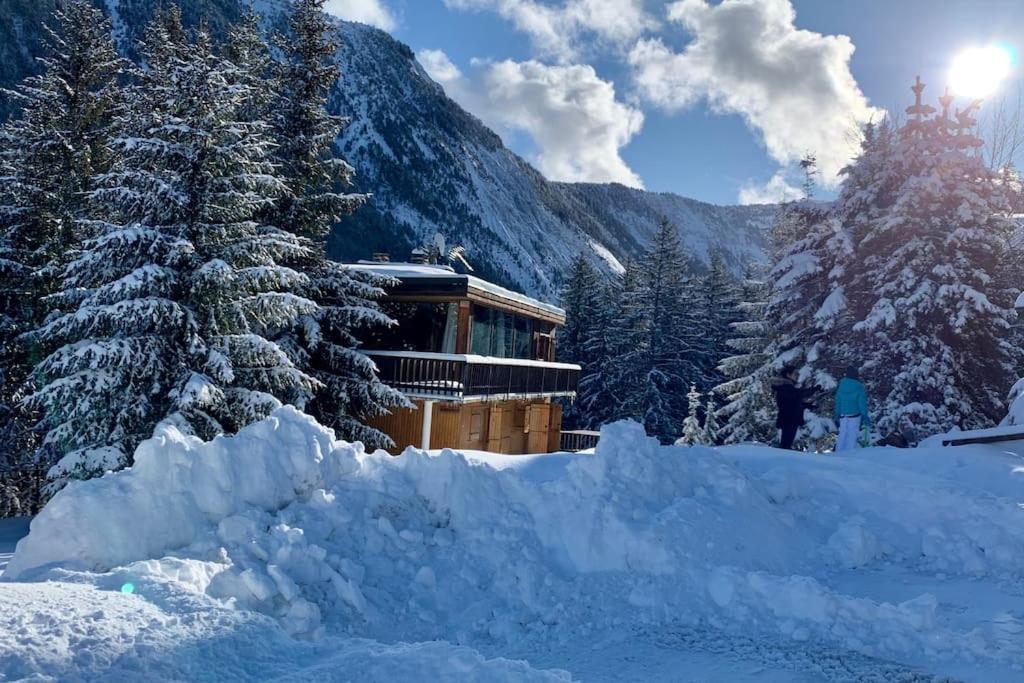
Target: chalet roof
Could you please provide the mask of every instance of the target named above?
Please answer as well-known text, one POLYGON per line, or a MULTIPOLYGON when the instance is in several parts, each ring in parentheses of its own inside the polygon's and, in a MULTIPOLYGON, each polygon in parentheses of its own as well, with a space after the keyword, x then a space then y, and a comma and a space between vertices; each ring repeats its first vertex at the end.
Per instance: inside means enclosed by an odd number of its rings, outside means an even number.
POLYGON ((452 268, 442 265, 392 262, 360 261, 349 265, 353 269, 379 276, 397 279, 402 285, 389 289, 393 294, 435 296, 446 296, 466 298, 485 304, 498 305, 533 314, 540 318, 561 324, 566 320, 564 309, 500 286, 472 275, 455 272, 452 268))

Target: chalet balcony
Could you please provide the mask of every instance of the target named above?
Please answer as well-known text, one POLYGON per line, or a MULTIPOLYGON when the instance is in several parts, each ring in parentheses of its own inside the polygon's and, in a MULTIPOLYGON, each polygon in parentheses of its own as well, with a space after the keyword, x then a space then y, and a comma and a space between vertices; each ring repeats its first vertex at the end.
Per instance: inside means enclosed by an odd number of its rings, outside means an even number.
POLYGON ((579 365, 541 361, 463 354, 393 351, 364 351, 377 364, 380 380, 411 397, 446 401, 465 402, 485 400, 503 400, 539 397, 574 396, 580 373, 579 365))

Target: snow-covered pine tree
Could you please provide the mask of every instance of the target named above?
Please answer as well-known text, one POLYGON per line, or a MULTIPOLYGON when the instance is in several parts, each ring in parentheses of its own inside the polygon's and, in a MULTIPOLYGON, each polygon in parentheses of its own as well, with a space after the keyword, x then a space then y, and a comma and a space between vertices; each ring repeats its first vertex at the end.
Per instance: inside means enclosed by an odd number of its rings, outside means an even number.
POLYGON ((740 288, 735 279, 727 268, 720 252, 714 251, 711 255, 709 272, 702 280, 702 305, 704 309, 703 321, 701 325, 703 341, 708 356, 706 364, 703 368, 700 386, 710 388, 718 385, 726 378, 718 368, 723 359, 734 354, 729 344, 729 339, 734 336, 733 324, 741 319, 740 302, 740 288))
MULTIPOLYGON (((583 255, 575 259, 570 269, 562 299, 563 307, 566 311, 566 324, 559 336, 558 353, 561 361, 580 364, 581 368, 581 380, 599 371, 599 358, 597 354, 603 346, 598 338, 603 321, 602 308, 608 303, 602 299, 606 292, 597 273, 583 255)), ((590 381, 579 387, 577 401, 567 406, 563 420, 568 427, 579 427, 589 422, 584 412, 584 406, 592 403, 585 394, 595 386, 590 381)))
POLYGON ((835 372, 846 364, 836 353, 842 333, 834 325, 845 305, 844 293, 838 281, 853 255, 849 234, 840 223, 829 215, 827 207, 804 201, 793 203, 784 215, 789 229, 794 221, 802 223, 804 236, 782 251, 769 276, 774 286, 765 310, 765 319, 773 333, 767 365, 757 375, 770 377, 786 367, 794 367, 798 373, 798 382, 808 393, 814 409, 809 412, 804 437, 815 441, 834 429, 829 399, 836 385, 835 372))
POLYGON ((1017 380, 1009 392, 1008 397, 1009 408, 1005 417, 1001 424, 1006 425, 1015 426, 1024 425, 1024 378, 1017 380))
POLYGON ((706 406, 702 437, 702 443, 710 445, 716 445, 719 441, 719 426, 716 413, 717 407, 715 402, 713 396, 709 395, 706 406))
POLYGON ((636 260, 626 260, 624 273, 620 280, 609 285, 609 314, 602 328, 603 334, 596 339, 605 352, 595 354, 600 358, 596 372, 580 380, 586 401, 582 406, 592 427, 608 421, 627 418, 643 421, 644 407, 641 393, 647 370, 648 323, 642 301, 644 273, 636 260))
POLYGON ((700 329, 693 322, 693 302, 698 300, 692 291, 693 281, 688 277, 686 261, 675 228, 667 220, 663 220, 645 257, 641 296, 642 313, 646 323, 646 342, 644 346, 643 374, 639 391, 632 400, 640 402, 640 408, 635 410, 640 417, 649 435, 656 436, 664 442, 672 442, 678 434, 678 416, 682 411, 681 399, 687 383, 698 376, 706 356, 701 344, 700 329))
POLYGON ((580 362, 585 359, 588 344, 593 332, 593 314, 601 304, 600 299, 600 283, 597 273, 584 256, 580 255, 572 262, 562 294, 562 306, 566 312, 566 323, 559 335, 558 351, 560 358, 568 362, 580 362))
MULTIPOLYGON (((95 174, 105 171, 111 161, 107 146, 111 131, 112 113, 119 100, 116 81, 127 65, 117 55, 104 14, 85 0, 69 0, 58 7, 46 32, 46 56, 41 59, 43 73, 29 78, 9 94, 21 107, 21 113, 0 127, 0 470, 27 467, 35 457, 45 467, 54 454, 39 449, 38 414, 22 403, 31 388, 31 369, 42 351, 20 336, 42 322, 54 306, 45 297, 55 290, 63 267, 78 248, 83 230, 79 220, 84 198, 95 174)), ((15 477, 9 485, 13 489, 25 477, 15 477)))
POLYGON ((737 443, 749 441, 768 443, 776 436, 774 402, 769 383, 774 373, 770 362, 774 357, 774 336, 764 317, 770 288, 764 280, 763 267, 750 266, 742 283, 738 310, 743 319, 732 323, 732 334, 727 343, 733 354, 722 359, 718 369, 727 379, 713 390, 725 401, 715 417, 726 420, 717 433, 722 443, 737 443))
POLYGON ((801 200, 781 202, 776 211, 768 236, 768 244, 771 263, 777 263, 794 243, 806 236, 808 225, 807 207, 814 206, 813 197, 815 189, 815 179, 817 175, 816 158, 813 154, 806 154, 798 164, 804 176, 802 187, 803 196, 801 200))
POLYGON ((275 65, 261 27, 261 16, 250 8, 241 18, 230 27, 222 50, 223 56, 235 67, 228 73, 233 82, 237 82, 245 89, 246 99, 240 104, 237 116, 244 121, 271 121, 274 117, 271 107, 274 97, 273 81, 275 65))
MULTIPOLYGON (((968 132, 974 127, 973 105, 951 114, 952 96, 940 98, 941 112, 921 103, 922 83, 915 83, 916 103, 908 109, 909 119, 893 144, 899 182, 885 185, 891 192, 878 192, 873 215, 855 224, 859 264, 849 289, 858 318, 855 328, 860 337, 862 368, 877 415, 876 425, 883 434, 911 423, 918 433, 927 434, 951 429, 985 427, 997 423, 1005 412, 1004 401, 1020 352, 1008 341, 1013 299, 1000 272, 1006 260, 1007 240, 1013 229, 1006 186, 975 151, 982 142, 968 132)), ((858 164, 873 162, 867 155, 858 164)), ((850 178, 850 191, 857 189, 850 178)))
POLYGON ((270 158, 272 143, 263 123, 239 120, 238 112, 249 97, 230 63, 214 55, 207 33, 185 34, 176 8, 161 12, 147 30, 142 52, 147 68, 128 92, 128 104, 118 116, 119 135, 111 142, 117 157, 110 171, 99 176, 91 195, 91 235, 66 270, 62 291, 52 298, 70 312, 48 320, 32 337, 57 348, 35 369, 42 383, 32 400, 47 412, 47 442, 66 453, 52 473, 54 477, 88 476, 129 463, 136 443, 150 435, 156 424, 164 420, 205 438, 231 431, 262 417, 287 398, 312 391, 316 381, 296 367, 268 335, 318 311, 315 303, 294 293, 309 283, 307 277, 278 263, 301 258, 306 247, 287 232, 252 219, 283 190, 270 158))
MULTIPOLYGON (((624 274, 605 282, 597 281, 596 304, 591 314, 590 332, 583 344, 583 351, 588 361, 582 368, 573 410, 576 416, 575 426, 586 429, 597 429, 606 422, 623 417, 621 397, 616 394, 615 386, 618 381, 624 383, 628 373, 623 372, 624 366, 615 361, 616 349, 625 349, 629 341, 628 322, 629 312, 625 309, 621 290, 623 286, 631 287, 624 274)), ((630 267, 631 281, 636 282, 635 268, 630 267)), ((559 343, 559 354, 563 353, 559 343)), ((562 357, 568 359, 568 353, 562 357)))
POLYGON ((276 67, 272 125, 277 146, 275 155, 289 190, 276 204, 275 210, 281 218, 277 221, 299 235, 320 239, 326 237, 336 221, 360 207, 368 198, 366 194, 339 192, 351 186, 355 171, 346 161, 332 154, 334 142, 348 123, 348 119, 330 114, 325 105, 340 75, 334 56, 337 50, 334 27, 323 10, 325 0, 295 0, 288 19, 288 33, 277 36, 276 41, 281 58, 276 67))
POLYGON ((408 403, 402 395, 380 382, 373 362, 358 350, 358 332, 369 327, 394 324, 378 307, 382 282, 360 275, 326 258, 326 239, 335 224, 363 204, 369 196, 346 191, 354 176, 354 168, 333 153, 333 144, 348 120, 328 113, 326 104, 339 75, 335 55, 334 28, 323 10, 324 0, 295 0, 288 21, 289 32, 276 38, 281 58, 273 81, 272 122, 276 161, 285 184, 285 191, 265 214, 272 224, 284 227, 309 245, 308 256, 291 264, 310 278, 306 294, 319 305, 316 316, 306 316, 296 328, 282 332, 280 343, 300 367, 307 369, 321 385, 305 409, 346 438, 374 445, 391 445, 386 435, 365 425, 367 419, 408 403))
POLYGON ((701 425, 699 415, 701 394, 695 385, 691 385, 690 390, 687 396, 688 403, 687 416, 684 420, 680 437, 675 441, 676 445, 683 445, 690 446, 704 443, 704 431, 701 425))

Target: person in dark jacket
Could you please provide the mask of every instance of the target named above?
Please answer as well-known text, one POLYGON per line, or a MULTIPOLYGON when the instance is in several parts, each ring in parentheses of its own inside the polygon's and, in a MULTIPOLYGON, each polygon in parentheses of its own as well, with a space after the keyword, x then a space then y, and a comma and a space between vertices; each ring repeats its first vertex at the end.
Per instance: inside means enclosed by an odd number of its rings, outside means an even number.
POLYGON ((797 371, 793 368, 784 368, 780 375, 772 380, 772 387, 778 409, 776 425, 780 430, 780 449, 792 449, 798 429, 804 425, 804 417, 805 403, 802 390, 797 386, 797 371))

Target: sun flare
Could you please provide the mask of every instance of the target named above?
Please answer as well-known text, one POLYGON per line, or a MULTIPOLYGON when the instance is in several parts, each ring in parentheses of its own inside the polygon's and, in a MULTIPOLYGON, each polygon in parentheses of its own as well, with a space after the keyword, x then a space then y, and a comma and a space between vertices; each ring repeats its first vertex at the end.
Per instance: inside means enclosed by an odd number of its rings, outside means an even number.
POLYGON ((988 46, 969 48, 956 55, 953 61, 948 75, 950 88, 957 95, 968 97, 986 97, 995 92, 1003 80, 1009 75, 1013 65, 1013 56, 1007 48, 997 45, 988 46))

